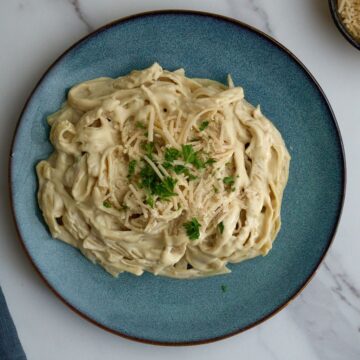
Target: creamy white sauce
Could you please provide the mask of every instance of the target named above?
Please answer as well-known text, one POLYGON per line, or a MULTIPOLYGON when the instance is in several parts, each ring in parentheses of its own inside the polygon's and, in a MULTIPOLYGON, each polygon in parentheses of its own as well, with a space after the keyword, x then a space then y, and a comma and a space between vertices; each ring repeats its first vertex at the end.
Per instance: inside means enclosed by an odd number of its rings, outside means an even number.
POLYGON ((115 276, 124 271, 139 275, 146 271, 161 275, 179 278, 190 278, 220 274, 229 272, 226 265, 268 253, 280 228, 280 210, 283 192, 287 182, 290 157, 280 134, 271 122, 262 115, 259 107, 255 108, 244 99, 243 89, 234 85, 230 77, 228 87, 211 80, 186 78, 183 69, 172 72, 164 70, 156 63, 149 68, 117 79, 101 78, 87 81, 73 87, 63 108, 48 118, 51 128, 50 139, 55 149, 49 159, 41 161, 37 166, 39 182, 38 201, 52 236, 80 249, 83 254, 115 276), (211 158, 215 161, 199 169, 179 156, 171 165, 186 166, 188 173, 179 174, 165 165, 164 152, 171 147, 181 152, 184 144, 191 145, 203 162, 211 158), (170 177, 176 181, 172 195, 165 200, 140 185, 142 177, 141 171, 147 164, 157 175, 160 181, 170 177), (198 239, 191 240, 183 225, 195 218, 200 225, 198 239), (154 142, 153 154, 145 155, 144 144, 154 142), (129 162, 136 160, 134 174, 129 178, 129 162), (201 131, 205 121, 209 125, 201 131), (153 205, 147 201, 151 195, 153 205), (189 173, 197 178, 191 180, 189 173))

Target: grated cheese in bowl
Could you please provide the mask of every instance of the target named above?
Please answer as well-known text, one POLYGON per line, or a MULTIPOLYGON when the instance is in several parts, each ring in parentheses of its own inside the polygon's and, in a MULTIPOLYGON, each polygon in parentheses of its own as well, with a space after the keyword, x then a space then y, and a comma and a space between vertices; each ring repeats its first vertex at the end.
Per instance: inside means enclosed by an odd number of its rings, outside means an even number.
POLYGON ((340 16, 343 23, 350 34, 355 40, 360 41, 360 0, 338 0, 338 12, 340 16))

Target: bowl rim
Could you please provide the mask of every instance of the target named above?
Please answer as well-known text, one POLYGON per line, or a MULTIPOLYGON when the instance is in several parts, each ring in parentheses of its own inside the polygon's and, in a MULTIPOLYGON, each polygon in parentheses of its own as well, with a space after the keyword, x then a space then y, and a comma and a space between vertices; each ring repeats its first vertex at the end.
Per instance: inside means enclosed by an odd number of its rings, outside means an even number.
POLYGON ((337 6, 338 0, 328 0, 329 4, 330 12, 333 20, 336 26, 345 39, 353 46, 357 49, 360 50, 360 40, 358 41, 349 33, 346 27, 343 23, 337 10, 337 6))
POLYGON ((315 78, 306 67, 294 54, 278 41, 262 31, 248 24, 233 18, 218 14, 209 12, 183 9, 166 9, 164 10, 155 10, 138 13, 117 19, 106 24, 100 27, 81 38, 61 54, 46 70, 30 93, 23 107, 16 125, 10 148, 8 167, 8 180, 11 211, 18 239, 25 254, 38 275, 55 296, 76 314, 93 324, 111 333, 130 340, 153 345, 170 346, 185 346, 206 344, 225 339, 246 331, 262 323, 271 318, 283 309, 298 296, 313 278, 334 240, 341 217, 345 198, 347 177, 345 152, 341 133, 333 110, 323 90, 315 78), (338 141, 341 149, 342 167, 341 172, 343 180, 341 198, 337 211, 337 217, 327 244, 321 256, 309 275, 298 289, 285 301, 274 310, 268 314, 248 325, 223 335, 203 339, 177 342, 171 341, 159 341, 133 336, 110 328, 95 320, 68 302, 47 280, 35 263, 30 254, 21 235, 16 216, 13 198, 13 159, 12 155, 16 140, 17 132, 22 120, 23 116, 34 93, 51 70, 73 49, 86 40, 96 36, 102 32, 126 22, 149 16, 158 16, 160 15, 193 15, 213 18, 234 24, 242 28, 253 32, 269 41, 287 54, 302 68, 304 72, 316 86, 324 101, 329 111, 338 137, 338 141))

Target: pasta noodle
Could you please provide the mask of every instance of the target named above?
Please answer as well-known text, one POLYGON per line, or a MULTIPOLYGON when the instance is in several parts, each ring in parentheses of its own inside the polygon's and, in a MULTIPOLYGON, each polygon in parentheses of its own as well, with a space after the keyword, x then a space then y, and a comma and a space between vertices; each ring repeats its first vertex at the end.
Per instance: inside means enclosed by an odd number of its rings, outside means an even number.
POLYGON ((280 211, 283 192, 287 182, 290 157, 280 133, 264 115, 245 100, 243 89, 234 85, 230 77, 226 86, 211 80, 186 77, 183 68, 170 73, 156 63, 149 68, 116 79, 100 78, 77 84, 69 92, 67 101, 61 109, 47 119, 51 128, 50 139, 56 151, 48 159, 40 161, 36 167, 39 181, 38 202, 52 236, 78 248, 90 260, 101 265, 114 277, 123 272, 141 275, 144 271, 176 278, 191 278, 228 273, 227 265, 268 253, 280 228, 280 211))

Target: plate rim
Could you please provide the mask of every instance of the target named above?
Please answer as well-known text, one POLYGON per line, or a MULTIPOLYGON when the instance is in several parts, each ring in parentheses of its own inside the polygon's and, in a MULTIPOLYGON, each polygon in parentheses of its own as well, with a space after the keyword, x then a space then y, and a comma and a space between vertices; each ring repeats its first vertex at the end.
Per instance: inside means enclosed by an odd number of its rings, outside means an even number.
POLYGON ((15 226, 17 237, 22 249, 39 277, 56 297, 76 314, 84 319, 106 331, 123 338, 146 344, 166 346, 186 346, 206 344, 225 339, 246 331, 262 323, 271 318, 282 310, 296 298, 300 294, 313 278, 329 250, 334 240, 342 216, 346 191, 347 177, 346 160, 344 146, 339 126, 335 114, 325 93, 316 79, 303 63, 287 48, 271 36, 251 25, 233 18, 215 13, 194 10, 182 9, 165 9, 163 10, 154 10, 142 12, 119 18, 100 27, 82 37, 58 56, 47 68, 34 87, 27 98, 20 114, 13 134, 8 162, 8 181, 11 213, 15 226), (68 302, 48 281, 37 266, 31 256, 22 237, 18 224, 13 197, 13 152, 19 127, 23 119, 24 114, 34 94, 48 74, 69 52, 86 40, 96 36, 102 32, 129 21, 153 15, 194 15, 212 18, 234 24, 241 28, 251 31, 264 38, 283 51, 294 61, 300 66, 316 87, 323 99, 330 113, 336 132, 341 151, 342 165, 341 173, 343 177, 341 199, 337 211, 337 217, 327 244, 321 256, 309 275, 298 289, 285 301, 274 310, 268 314, 253 322, 234 331, 218 336, 196 340, 184 341, 161 341, 148 339, 126 334, 108 327, 95 320, 68 302))

